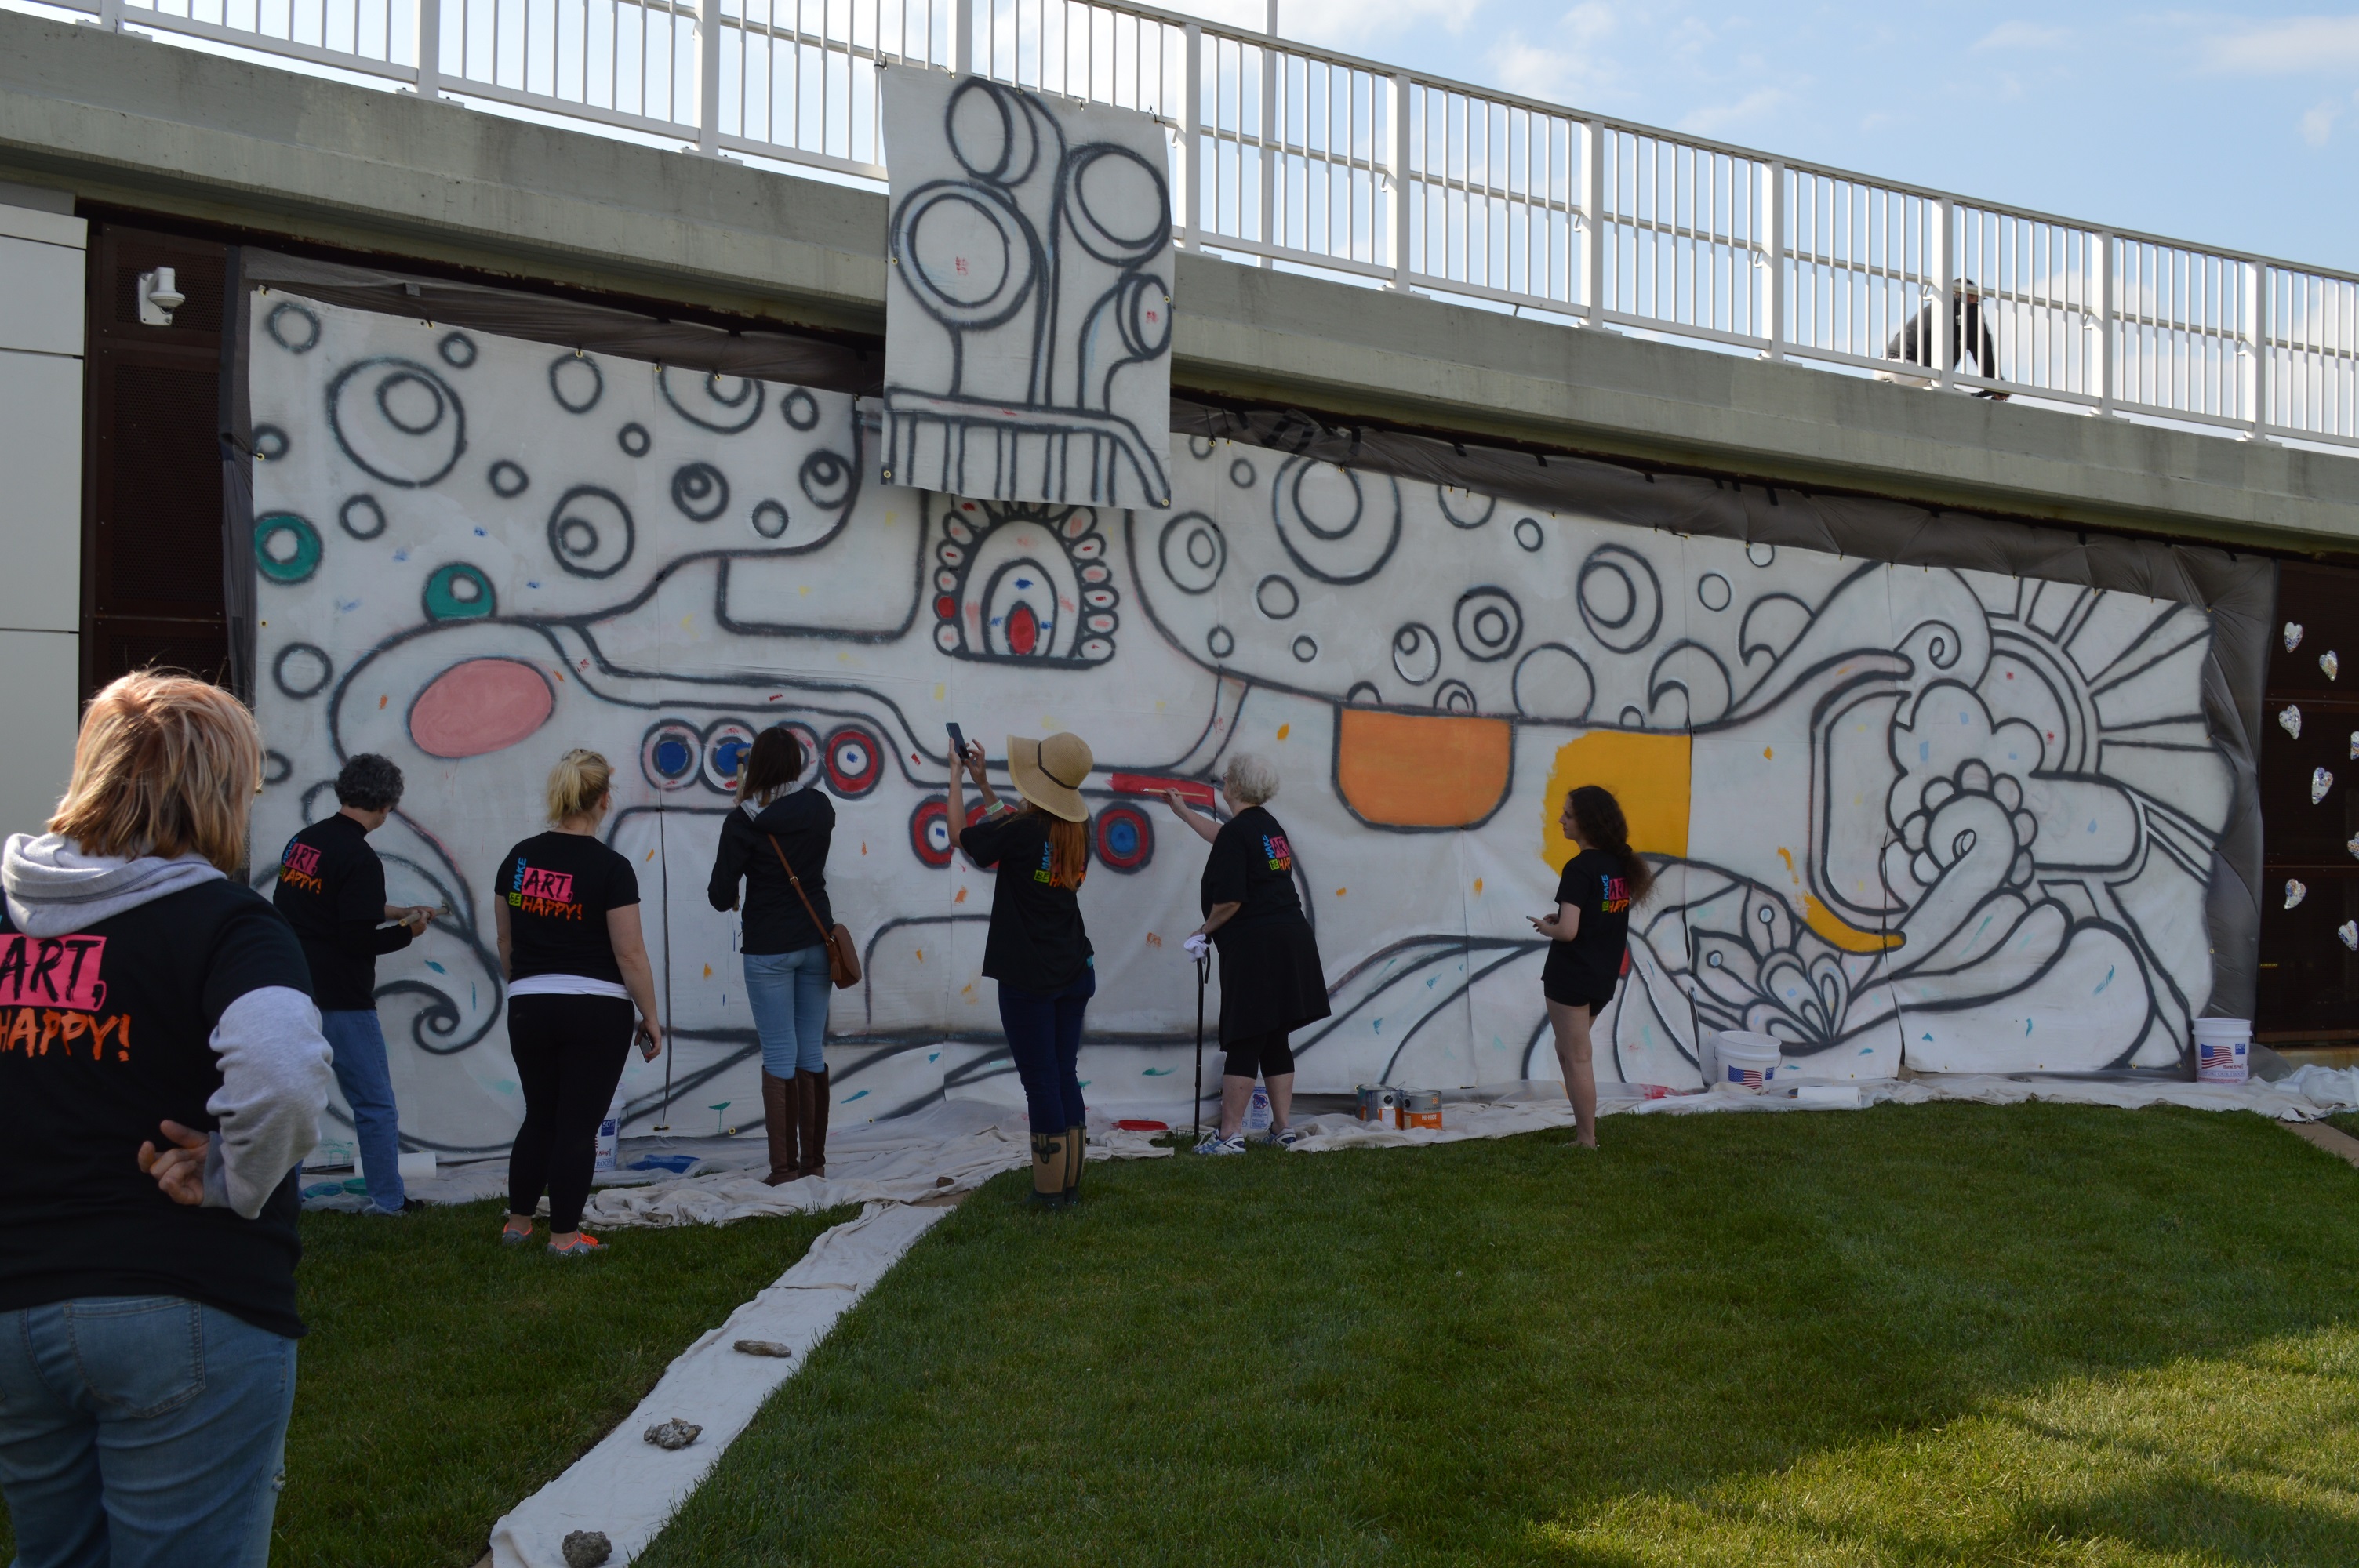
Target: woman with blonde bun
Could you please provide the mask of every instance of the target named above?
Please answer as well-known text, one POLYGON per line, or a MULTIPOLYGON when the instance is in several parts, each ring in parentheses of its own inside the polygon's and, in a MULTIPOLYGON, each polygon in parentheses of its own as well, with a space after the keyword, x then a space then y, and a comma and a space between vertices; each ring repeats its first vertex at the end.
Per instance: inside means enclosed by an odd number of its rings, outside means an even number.
POLYGON ((596 1130, 616 1090, 635 1035, 648 1061, 661 1050, 662 1034, 641 924, 636 873, 627 860, 597 838, 598 829, 612 807, 612 765, 598 752, 578 749, 567 752, 549 774, 545 799, 551 829, 521 841, 509 849, 493 877, 498 948, 508 984, 507 1025, 527 1113, 512 1145, 506 1243, 520 1244, 531 1238, 535 1208, 544 1189, 550 1203, 549 1252, 561 1257, 591 1256, 604 1244, 579 1228, 594 1167, 596 1130))
POLYGON ((1079 790, 1094 766, 1091 748, 1078 736, 1061 732, 1040 741, 1009 736, 1007 771, 1027 808, 1012 810, 992 790, 979 742, 953 761, 946 803, 954 842, 978 865, 998 869, 982 972, 998 982, 1002 1024, 1026 1094, 1031 1131, 1035 1206, 1052 1209, 1076 1206, 1086 1143, 1086 1119, 1077 1066, 1086 1006, 1095 989, 1093 954, 1079 908, 1078 891, 1087 872, 1089 808, 1079 790), (960 762, 981 792, 987 811, 978 822, 967 826, 960 762))

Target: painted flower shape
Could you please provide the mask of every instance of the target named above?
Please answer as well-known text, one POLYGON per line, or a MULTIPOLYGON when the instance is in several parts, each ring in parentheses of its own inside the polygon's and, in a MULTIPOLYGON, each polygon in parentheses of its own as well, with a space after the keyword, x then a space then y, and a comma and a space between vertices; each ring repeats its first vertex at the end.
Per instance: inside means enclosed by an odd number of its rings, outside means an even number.
POLYGON ((1963 762, 1951 778, 1933 778, 1922 790, 1919 807, 1901 823, 1901 839, 1910 855, 1909 871, 1919 886, 1931 887, 1954 867, 1971 858, 2006 867, 1995 880, 2000 885, 2021 887, 2030 882, 2034 869, 2029 846, 2037 836, 2037 821, 2023 806, 2023 786, 2014 775, 1995 774, 1979 759, 1963 762))

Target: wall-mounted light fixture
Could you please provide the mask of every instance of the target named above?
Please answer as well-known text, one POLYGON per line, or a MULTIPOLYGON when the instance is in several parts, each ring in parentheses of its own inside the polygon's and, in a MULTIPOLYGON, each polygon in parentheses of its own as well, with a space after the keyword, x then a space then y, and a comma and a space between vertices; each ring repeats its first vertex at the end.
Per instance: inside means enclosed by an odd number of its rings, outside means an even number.
POLYGON ((136 282, 140 323, 147 325, 169 327, 172 323, 174 312, 185 302, 185 296, 178 290, 175 267, 161 266, 141 275, 136 282))

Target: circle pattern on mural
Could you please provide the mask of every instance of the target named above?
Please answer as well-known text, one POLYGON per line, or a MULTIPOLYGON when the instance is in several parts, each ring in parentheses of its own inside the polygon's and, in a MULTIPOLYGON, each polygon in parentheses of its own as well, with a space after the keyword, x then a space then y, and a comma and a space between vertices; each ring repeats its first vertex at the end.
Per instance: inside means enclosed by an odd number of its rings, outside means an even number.
POLYGON ((495 592, 487 575, 471 563, 454 562, 444 565, 429 575, 422 593, 422 611, 430 622, 488 618, 496 612, 495 592))
POLYGON ((1224 536, 1216 524, 1202 512, 1188 512, 1173 517, 1165 524, 1158 541, 1158 556, 1165 576, 1184 593, 1201 594, 1212 589, 1224 568, 1227 551, 1224 536))
POLYGON ((1257 470, 1249 460, 1240 458, 1233 460, 1229 470, 1229 476, 1233 484, 1239 488, 1250 489, 1257 482, 1257 470))
POLYGON ((667 404, 691 423, 716 433, 732 434, 749 428, 760 416, 766 399, 763 383, 714 372, 700 373, 666 366, 658 369, 658 387, 667 404))
POLYGON ((782 396, 780 406, 782 416, 787 424, 795 430, 807 432, 816 427, 821 415, 816 396, 807 389, 797 387, 789 390, 782 396))
POLYGON ((323 554, 323 543, 316 528, 306 519, 289 513, 277 513, 259 517, 255 525, 254 539, 256 565, 261 573, 274 582, 288 585, 300 583, 310 579, 319 567, 323 554))
POLYGON ((293 769, 291 759, 275 750, 266 750, 264 755, 263 782, 266 786, 275 785, 285 783, 291 775, 293 769))
POLYGON ((1484 663, 1501 660, 1516 652, 1524 628, 1520 610, 1514 599, 1503 589, 1486 587, 1469 590, 1459 599, 1453 616, 1453 631, 1460 648, 1471 658, 1484 663))
POLYGON ((311 697, 325 688, 332 678, 333 665, 326 651, 308 643, 291 643, 281 648, 272 661, 273 682, 285 696, 298 700, 311 697))
POLYGON ((1284 620, 1293 615, 1299 607, 1299 594, 1291 580, 1280 575, 1271 574, 1262 579, 1256 588, 1256 604, 1262 613, 1272 620, 1284 620))
POLYGON ((746 723, 732 719, 721 719, 710 725, 702 734, 703 777, 710 787, 725 793, 734 791, 741 767, 754 741, 754 732, 746 723))
POLYGON ((1436 486, 1438 503, 1446 518, 1455 526, 1462 529, 1478 528, 1487 523, 1497 508, 1497 498, 1448 486, 1436 486))
POLYGON ((660 790, 672 791, 689 787, 700 778, 703 740, 696 728, 681 719, 667 719, 651 728, 642 741, 641 757, 643 773, 650 784, 660 790))
POLYGON ((626 455, 636 458, 644 457, 651 448, 651 438, 647 429, 636 421, 622 426, 617 433, 617 444, 626 455))
POLYGON ((776 540, 785 535, 791 522, 787 507, 774 499, 766 499, 757 503, 752 510, 751 522, 755 532, 764 538, 776 540))
POLYGON ((693 522, 706 523, 720 515, 727 507, 730 492, 729 483, 717 468, 706 462, 692 462, 677 469, 670 481, 670 496, 676 507, 693 522))
POLYGON ((1392 661, 1397 673, 1412 686, 1420 686, 1433 679, 1439 671, 1440 649, 1437 635, 1426 625, 1412 622, 1402 626, 1395 633, 1392 642, 1392 661))
POLYGON ((548 373, 552 396, 570 414, 583 415, 594 408, 603 397, 603 370, 594 359, 579 352, 559 355, 550 363, 548 373))
POLYGON ((1353 684, 1347 692, 1345 699, 1347 704, 1361 706, 1380 706, 1383 700, 1381 693, 1373 683, 1362 681, 1353 684))
POLYGON ((844 798, 858 798, 873 791, 883 776, 884 752, 876 738, 864 727, 853 725, 839 729, 828 736, 822 750, 822 765, 831 791, 844 798))
POLYGON ((938 869, 950 866, 952 857, 947 800, 938 796, 921 802, 911 814, 909 831, 912 850, 924 865, 938 869))
POLYGON ((1586 663, 1571 650, 1560 644, 1546 643, 1532 648, 1516 663, 1511 691, 1518 712, 1527 718, 1558 720, 1578 720, 1585 719, 1594 699, 1594 679, 1586 663))
POLYGON ((462 332, 451 331, 440 339, 437 346, 439 354, 445 363, 455 369, 471 368, 478 357, 477 344, 462 332))
POLYGON ((1314 661, 1318 654, 1318 644, 1314 639, 1306 634, 1298 636, 1291 643, 1290 650, 1293 655, 1299 662, 1307 663, 1314 661))
POLYGON ((495 494, 505 499, 521 495, 529 486, 529 478, 520 465, 504 458, 494 462, 489 470, 489 483, 495 494))
POLYGON ((1517 544, 1527 552, 1538 552, 1544 543, 1544 531, 1536 518, 1527 516, 1519 520, 1515 525, 1514 535, 1517 544))
POLYGON ((1235 641, 1233 634, 1225 626, 1214 626, 1207 635, 1206 643, 1209 652, 1216 658, 1225 658, 1234 651, 1235 641))
POLYGON ((1774 562, 1776 553, 1775 546, 1767 543, 1756 542, 1747 545, 1745 554, 1749 562, 1756 568, 1767 568, 1774 562))
POLYGON ((595 579, 610 578, 628 562, 635 548, 635 524, 626 504, 611 491, 593 485, 577 485, 561 496, 550 514, 548 529, 549 546, 560 566, 573 575, 595 579))
POLYGON ((1273 486, 1273 513, 1282 545, 1299 568, 1321 581, 1343 586, 1367 580, 1383 568, 1398 545, 1402 528, 1402 509, 1397 483, 1390 476, 1353 470, 1295 457, 1282 466, 1273 486))
POLYGON ((320 318, 309 308, 292 301, 281 301, 269 312, 265 320, 266 331, 283 350, 297 354, 306 353, 318 345, 321 333, 320 318))
POLYGON ((1464 683, 1456 679, 1446 680, 1436 691, 1433 704, 1437 708, 1454 714, 1473 714, 1478 707, 1473 694, 1464 683))
POLYGON ((1706 573, 1699 579, 1697 590, 1699 601, 1709 611, 1724 611, 1733 600, 1733 589, 1727 579, 1717 573, 1706 573))
POLYGON ((451 472, 466 449, 463 404, 438 373, 411 360, 380 355, 356 362, 336 374, 326 395, 330 428, 339 449, 355 464, 377 479, 405 489, 432 485, 451 472))
POLYGON ((266 462, 275 461, 286 455, 290 446, 289 437, 281 427, 268 424, 255 426, 251 448, 256 460, 266 462))
POLYGON ((372 494, 361 493, 347 498, 339 508, 339 524, 348 535, 358 540, 374 539, 386 532, 387 520, 382 506, 372 494))
POLYGON ((1579 573, 1576 595, 1582 618, 1598 641, 1613 651, 1627 653, 1647 645, 1659 630, 1663 611, 1661 589, 1653 568, 1642 556, 1625 546, 1608 545, 1593 549, 1579 573))
POLYGON ((1147 816, 1138 807, 1124 801, 1104 806, 1097 814, 1093 826, 1093 846, 1099 861, 1116 872, 1130 873, 1143 869, 1151 860, 1154 842, 1153 827, 1147 816))
POLYGON ((854 484, 854 471, 852 464, 837 452, 822 449, 810 454, 801 465, 799 475, 799 487, 810 501, 821 509, 832 510, 845 506, 851 499, 854 484))

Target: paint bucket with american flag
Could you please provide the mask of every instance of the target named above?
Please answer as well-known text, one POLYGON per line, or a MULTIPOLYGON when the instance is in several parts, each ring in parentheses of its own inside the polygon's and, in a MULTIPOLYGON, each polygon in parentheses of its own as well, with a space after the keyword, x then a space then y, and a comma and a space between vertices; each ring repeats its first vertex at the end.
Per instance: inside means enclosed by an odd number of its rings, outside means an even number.
POLYGON ((1738 1090, 1757 1093, 1769 1087, 1782 1060, 1778 1040, 1764 1033, 1723 1030, 1712 1036, 1714 1064, 1712 1081, 1738 1090))
POLYGON ((2198 1081, 2207 1083, 2244 1083, 2248 1077, 2248 1053, 2251 1041, 2250 1020, 2209 1017, 2193 1021, 2192 1032, 2197 1055, 2198 1081))

